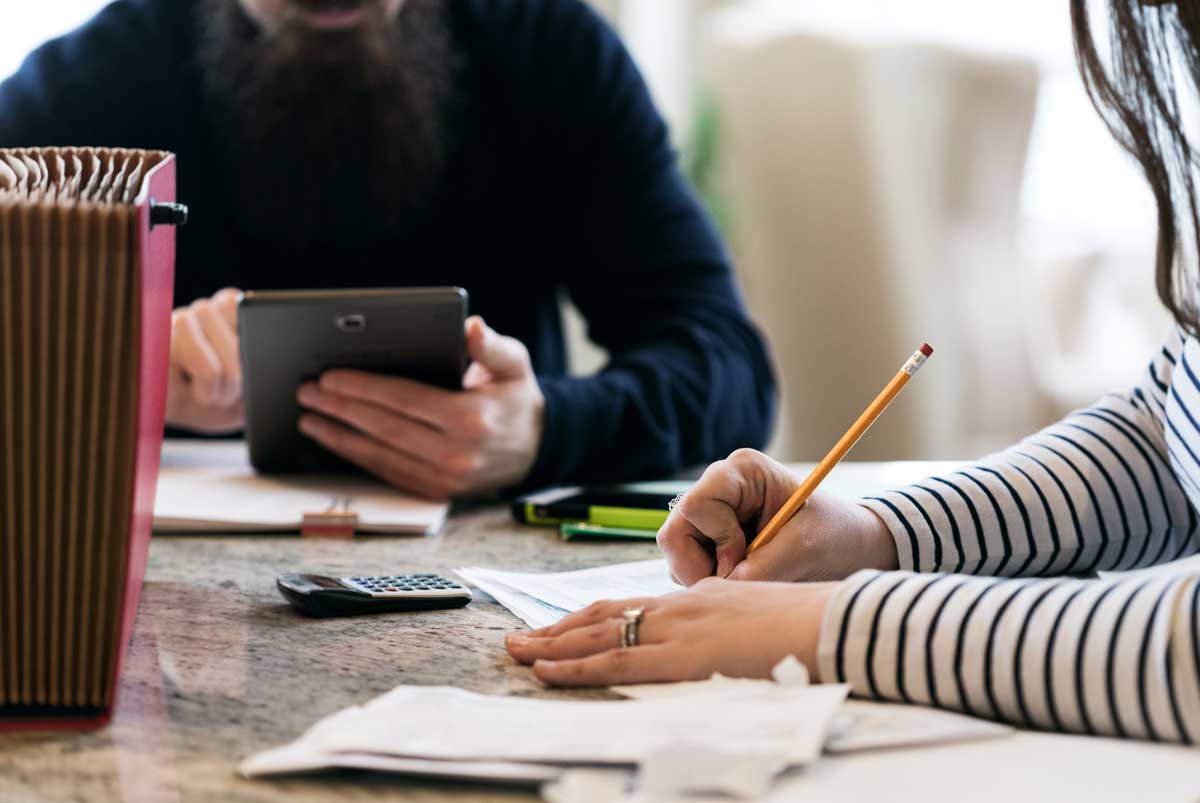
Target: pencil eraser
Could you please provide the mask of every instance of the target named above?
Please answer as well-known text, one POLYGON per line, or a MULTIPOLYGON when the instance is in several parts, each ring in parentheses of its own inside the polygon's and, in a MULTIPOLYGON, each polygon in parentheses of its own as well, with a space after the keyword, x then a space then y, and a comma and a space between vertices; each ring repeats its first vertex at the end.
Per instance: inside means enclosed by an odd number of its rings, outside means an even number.
POLYGON ((933 348, 927 343, 923 343, 919 350, 925 357, 931 356, 933 352, 933 348))

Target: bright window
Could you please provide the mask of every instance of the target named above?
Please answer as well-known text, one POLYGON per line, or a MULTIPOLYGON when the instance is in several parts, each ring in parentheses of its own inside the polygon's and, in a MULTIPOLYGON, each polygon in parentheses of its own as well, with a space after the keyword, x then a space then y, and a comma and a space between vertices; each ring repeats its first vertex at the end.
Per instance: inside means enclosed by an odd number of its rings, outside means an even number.
POLYGON ((7 77, 17 69, 28 53, 46 40, 70 31, 91 17, 106 4, 108 0, 53 0, 45 3, 20 3, 20 10, 11 9, 4 25, 0 25, 0 78, 7 77))

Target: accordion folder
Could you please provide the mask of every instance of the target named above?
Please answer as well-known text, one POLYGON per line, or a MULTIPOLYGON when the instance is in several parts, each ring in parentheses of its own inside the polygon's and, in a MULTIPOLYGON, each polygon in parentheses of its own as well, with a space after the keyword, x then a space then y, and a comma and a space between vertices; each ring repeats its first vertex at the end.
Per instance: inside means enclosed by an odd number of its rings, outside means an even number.
POLYGON ((123 149, 46 148, 0 150, 0 728, 77 728, 104 725, 112 714, 124 654, 132 633, 147 556, 163 427, 173 287, 175 228, 187 211, 175 203, 175 160, 170 153, 123 149))

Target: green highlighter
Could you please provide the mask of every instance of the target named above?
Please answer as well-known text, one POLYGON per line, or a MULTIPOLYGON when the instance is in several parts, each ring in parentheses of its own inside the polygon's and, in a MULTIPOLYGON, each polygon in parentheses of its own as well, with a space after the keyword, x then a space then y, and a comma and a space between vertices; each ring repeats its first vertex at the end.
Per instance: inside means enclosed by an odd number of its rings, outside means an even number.
POLYGON ((610 527, 577 522, 568 522, 560 525, 559 531, 562 540, 567 541, 578 539, 613 539, 656 540, 657 529, 643 529, 610 527))
POLYGON ((535 525, 587 524, 591 526, 631 531, 657 531, 667 519, 669 502, 692 485, 688 482, 647 482, 598 487, 561 487, 548 489, 520 497, 513 502, 513 515, 519 522, 535 525))

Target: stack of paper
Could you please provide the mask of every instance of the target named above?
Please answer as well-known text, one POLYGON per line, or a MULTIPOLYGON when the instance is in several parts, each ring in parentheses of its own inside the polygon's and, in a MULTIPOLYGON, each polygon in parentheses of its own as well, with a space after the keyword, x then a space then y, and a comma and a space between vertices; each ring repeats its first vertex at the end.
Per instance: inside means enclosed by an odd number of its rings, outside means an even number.
POLYGON ((475 586, 489 594, 532 628, 540 628, 554 623, 569 613, 601 600, 659 596, 683 589, 671 579, 666 561, 661 559, 617 564, 590 569, 557 573, 523 573, 474 568, 459 569, 458 574, 475 586))
POLYGON ((419 499, 401 493, 367 477, 263 476, 252 469, 244 441, 198 441, 176 440, 164 444, 155 508, 154 529, 159 532, 299 532, 304 515, 335 509, 356 514, 358 532, 432 534, 442 528, 449 504, 419 499))
POLYGON ((725 782, 733 769, 735 777, 769 779, 787 767, 808 764, 819 757, 828 729, 848 690, 843 686, 794 686, 766 683, 714 688, 703 694, 628 701, 563 701, 481 695, 449 687, 400 687, 360 707, 349 708, 322 720, 292 744, 251 756, 240 765, 242 774, 253 777, 336 767, 368 768, 412 774, 528 782, 556 778, 565 768, 579 766, 635 767, 656 756, 656 761, 696 763, 694 756, 720 756, 725 782))
POLYGON ((845 701, 846 685, 808 686, 806 670, 792 657, 776 666, 772 680, 731 679, 716 675, 704 682, 614 687, 628 702, 544 700, 480 695, 449 687, 401 687, 360 707, 349 708, 320 721, 292 744, 253 755, 239 769, 248 778, 332 768, 356 768, 420 776, 527 784, 556 781, 542 790, 549 800, 586 801, 708 800, 715 794, 736 799, 760 799, 787 768, 812 764, 822 752, 849 752, 995 737, 1012 733, 1012 728, 944 711, 845 701), (613 792, 607 797, 595 797, 602 788, 613 792))

